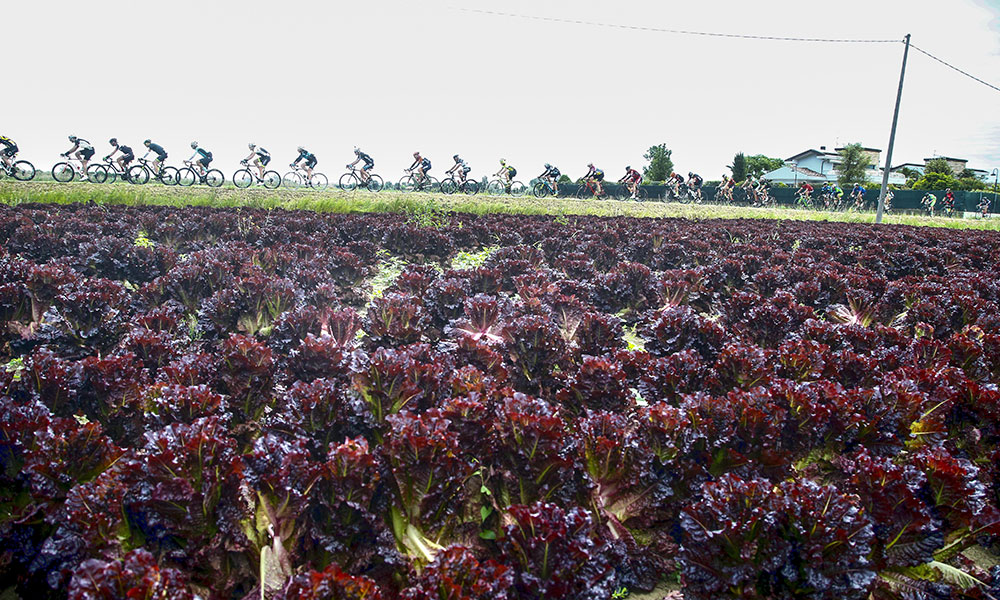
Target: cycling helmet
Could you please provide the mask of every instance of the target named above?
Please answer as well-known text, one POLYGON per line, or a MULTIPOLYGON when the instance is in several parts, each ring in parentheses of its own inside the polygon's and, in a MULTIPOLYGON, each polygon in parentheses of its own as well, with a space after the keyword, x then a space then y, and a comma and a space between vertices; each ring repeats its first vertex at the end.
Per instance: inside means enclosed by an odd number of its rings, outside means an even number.
POLYGON ((456 154, 453 156, 453 160, 457 161, 456 162, 460 160, 460 158, 458 154, 456 154))
POLYGON ((109 140, 109 144, 115 146, 119 145, 118 144, 118 142, 116 138, 112 138, 109 140))
POLYGON ((196 141, 192 141, 191 144, 191 148, 193 149, 197 149, 198 145, 198 142, 196 141))
POLYGON ((588 168, 594 168, 594 164, 592 163, 588 163, 588 168))
POLYGON ((551 168, 551 164, 547 163, 545 163, 544 166, 545 169, 549 169, 551 168))
POLYGON ((419 158, 420 157, 420 153, 418 152, 414 152, 413 155, 415 158, 419 158))
POLYGON ((631 170, 631 166, 629 165, 630 166, 626 166, 626 171, 630 171, 631 170))
POLYGON ((255 143, 252 142, 248 144, 248 149, 253 150, 256 148, 256 147, 255 143))
POLYGON ((299 151, 300 153, 305 151, 303 147, 302 146, 298 146, 297 149, 298 153, 299 151))
POLYGON ((689 172, 688 177, 693 177, 693 172, 689 172))
POLYGON ((361 151, 359 148, 360 147, 355 146, 353 151, 354 151, 355 154, 358 155, 362 152, 361 151))
POLYGON ((78 138, 74 135, 69 135, 68 138, 70 142, 76 142, 78 138))
POLYGON ((147 139, 142 143, 146 146, 149 146, 151 143, 151 139, 147 139))
POLYGON ((507 164, 506 163, 505 159, 503 158, 500 159, 500 164, 503 165, 507 164))

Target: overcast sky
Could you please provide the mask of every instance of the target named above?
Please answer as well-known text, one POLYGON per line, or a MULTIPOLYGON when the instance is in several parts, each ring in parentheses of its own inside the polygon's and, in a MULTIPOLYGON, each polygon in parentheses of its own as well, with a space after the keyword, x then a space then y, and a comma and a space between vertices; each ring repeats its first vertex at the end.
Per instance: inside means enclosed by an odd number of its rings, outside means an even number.
MULTIPOLYGON (((189 142, 196 140, 215 154, 215 165, 231 176, 251 140, 271 150, 281 171, 301 143, 317 155, 320 169, 337 178, 358 144, 376 159, 376 172, 397 181, 415 149, 430 157, 439 178, 458 151, 479 176, 496 171, 503 156, 528 180, 550 161, 572 176, 581 175, 591 160, 617 178, 627 163, 638 166, 647 147, 662 142, 672 149, 677 170, 717 179, 736 151, 786 158, 804 149, 855 143, 886 149, 903 48, 902 44, 831 44, 737 40, 638 31, 487 15, 462 9, 478 9, 624 25, 783 36, 898 39, 911 32, 914 44, 994 84, 1000 85, 1000 0, 839 0, 835 2, 704 0, 505 0, 332 1, 182 0, 155 3, 142 0, 35 0, 4 3, 3 22, 7 62, 0 88, 0 132, 18 141, 24 157, 47 170, 69 146, 69 133, 91 140, 102 157, 112 135, 138 149, 147 136, 164 145, 175 164, 190 156, 189 142)), ((893 163, 918 162, 934 154, 968 158, 973 168, 1000 168, 1000 94, 911 50, 893 163)))

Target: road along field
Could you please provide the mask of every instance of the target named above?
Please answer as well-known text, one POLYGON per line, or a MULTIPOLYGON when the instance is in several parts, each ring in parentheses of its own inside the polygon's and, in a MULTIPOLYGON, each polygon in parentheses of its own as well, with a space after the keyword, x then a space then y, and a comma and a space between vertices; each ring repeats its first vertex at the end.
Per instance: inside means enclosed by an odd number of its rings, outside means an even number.
MULTIPOLYGON (((29 202, 69 203, 90 202, 101 204, 232 207, 299 209, 340 213, 371 212, 399 212, 420 213, 457 212, 475 214, 581 215, 647 217, 676 217, 694 219, 730 218, 773 219, 874 223, 874 214, 865 212, 826 212, 785 208, 762 208, 651 202, 578 200, 573 198, 549 198, 545 199, 454 195, 385 191, 375 194, 365 191, 347 192, 335 189, 325 191, 241 189, 227 187, 218 189, 151 186, 138 187, 122 183, 101 186, 82 183, 68 184, 23 182, 0 181, 0 202, 10 204, 29 202)), ((991 230, 1000 230, 1000 220, 929 217, 913 215, 886 215, 883 223, 991 230)))
MULTIPOLYGON (((353 214, 237 208, 143 206, 117 195, 112 203, 0 205, 0 366, 0 548, 0 592, 20 598, 106 598, 96 590, 128 590, 129 597, 438 599, 445 581, 453 598, 607 600, 614 595, 672 589, 696 600, 726 597, 889 599, 932 586, 938 597, 996 597, 1000 587, 1000 389, 1000 233, 764 219, 715 220, 439 212, 412 198, 363 199, 401 205, 405 212, 353 214)), ((259 202, 299 203, 304 199, 261 195, 259 202)), ((329 196, 326 201, 349 207, 352 198, 329 196)), ((213 203, 251 199, 226 193, 213 203)))

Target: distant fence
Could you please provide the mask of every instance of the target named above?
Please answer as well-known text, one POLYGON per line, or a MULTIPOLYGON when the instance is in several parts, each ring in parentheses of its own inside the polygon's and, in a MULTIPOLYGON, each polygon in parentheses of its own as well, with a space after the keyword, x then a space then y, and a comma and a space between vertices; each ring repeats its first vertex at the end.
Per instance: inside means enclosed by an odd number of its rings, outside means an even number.
MULTIPOLYGON (((940 211, 945 192, 941 190, 893 190, 892 208, 902 210, 922 210, 921 199, 928 193, 933 193, 938 199, 936 210, 940 211)), ((1000 214, 992 190, 984 191, 954 191, 956 212, 979 212, 978 204, 984 196, 991 201, 989 212, 1000 214)), ((773 187, 769 190, 776 204, 790 206, 795 204, 796 187, 773 187)), ((649 200, 665 200, 667 196, 667 185, 642 185, 649 200)), ((874 207, 878 200, 879 188, 865 190, 865 200, 870 207, 874 207)), ((576 184, 559 184, 561 195, 575 195, 580 186, 576 184)), ((717 187, 703 187, 703 196, 706 202, 711 202, 716 193, 717 187)), ((734 193, 734 197, 737 202, 746 201, 745 193, 738 188, 734 193)), ((616 194, 622 186, 606 183, 605 187, 612 194, 616 194)), ((845 197, 850 194, 850 189, 845 189, 845 197)), ((815 189, 814 197, 818 196, 819 190, 815 189)))

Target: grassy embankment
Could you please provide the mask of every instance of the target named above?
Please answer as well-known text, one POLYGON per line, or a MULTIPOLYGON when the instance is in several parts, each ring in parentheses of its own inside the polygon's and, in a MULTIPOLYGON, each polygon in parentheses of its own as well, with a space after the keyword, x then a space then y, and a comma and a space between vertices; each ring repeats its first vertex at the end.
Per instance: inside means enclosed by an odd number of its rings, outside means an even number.
MULTIPOLYGON (((241 190, 230 187, 211 189, 203 187, 182 188, 151 185, 139 187, 121 183, 100 186, 81 183, 68 184, 2 181, 0 185, 0 203, 11 204, 34 202, 59 204, 89 202, 102 204, 231 207, 244 207, 344 213, 371 212, 456 212, 476 214, 501 213, 517 214, 652 217, 676 217, 694 219, 738 218, 788 219, 864 223, 874 223, 874 213, 835 213, 783 208, 759 208, 653 202, 594 201, 565 198, 539 200, 532 197, 518 198, 411 193, 386 191, 376 194, 365 191, 345 192, 333 187, 323 192, 255 189, 241 190)), ((895 224, 973 229, 1000 230, 1000 219, 965 219, 893 214, 885 217, 885 224, 895 224)))

